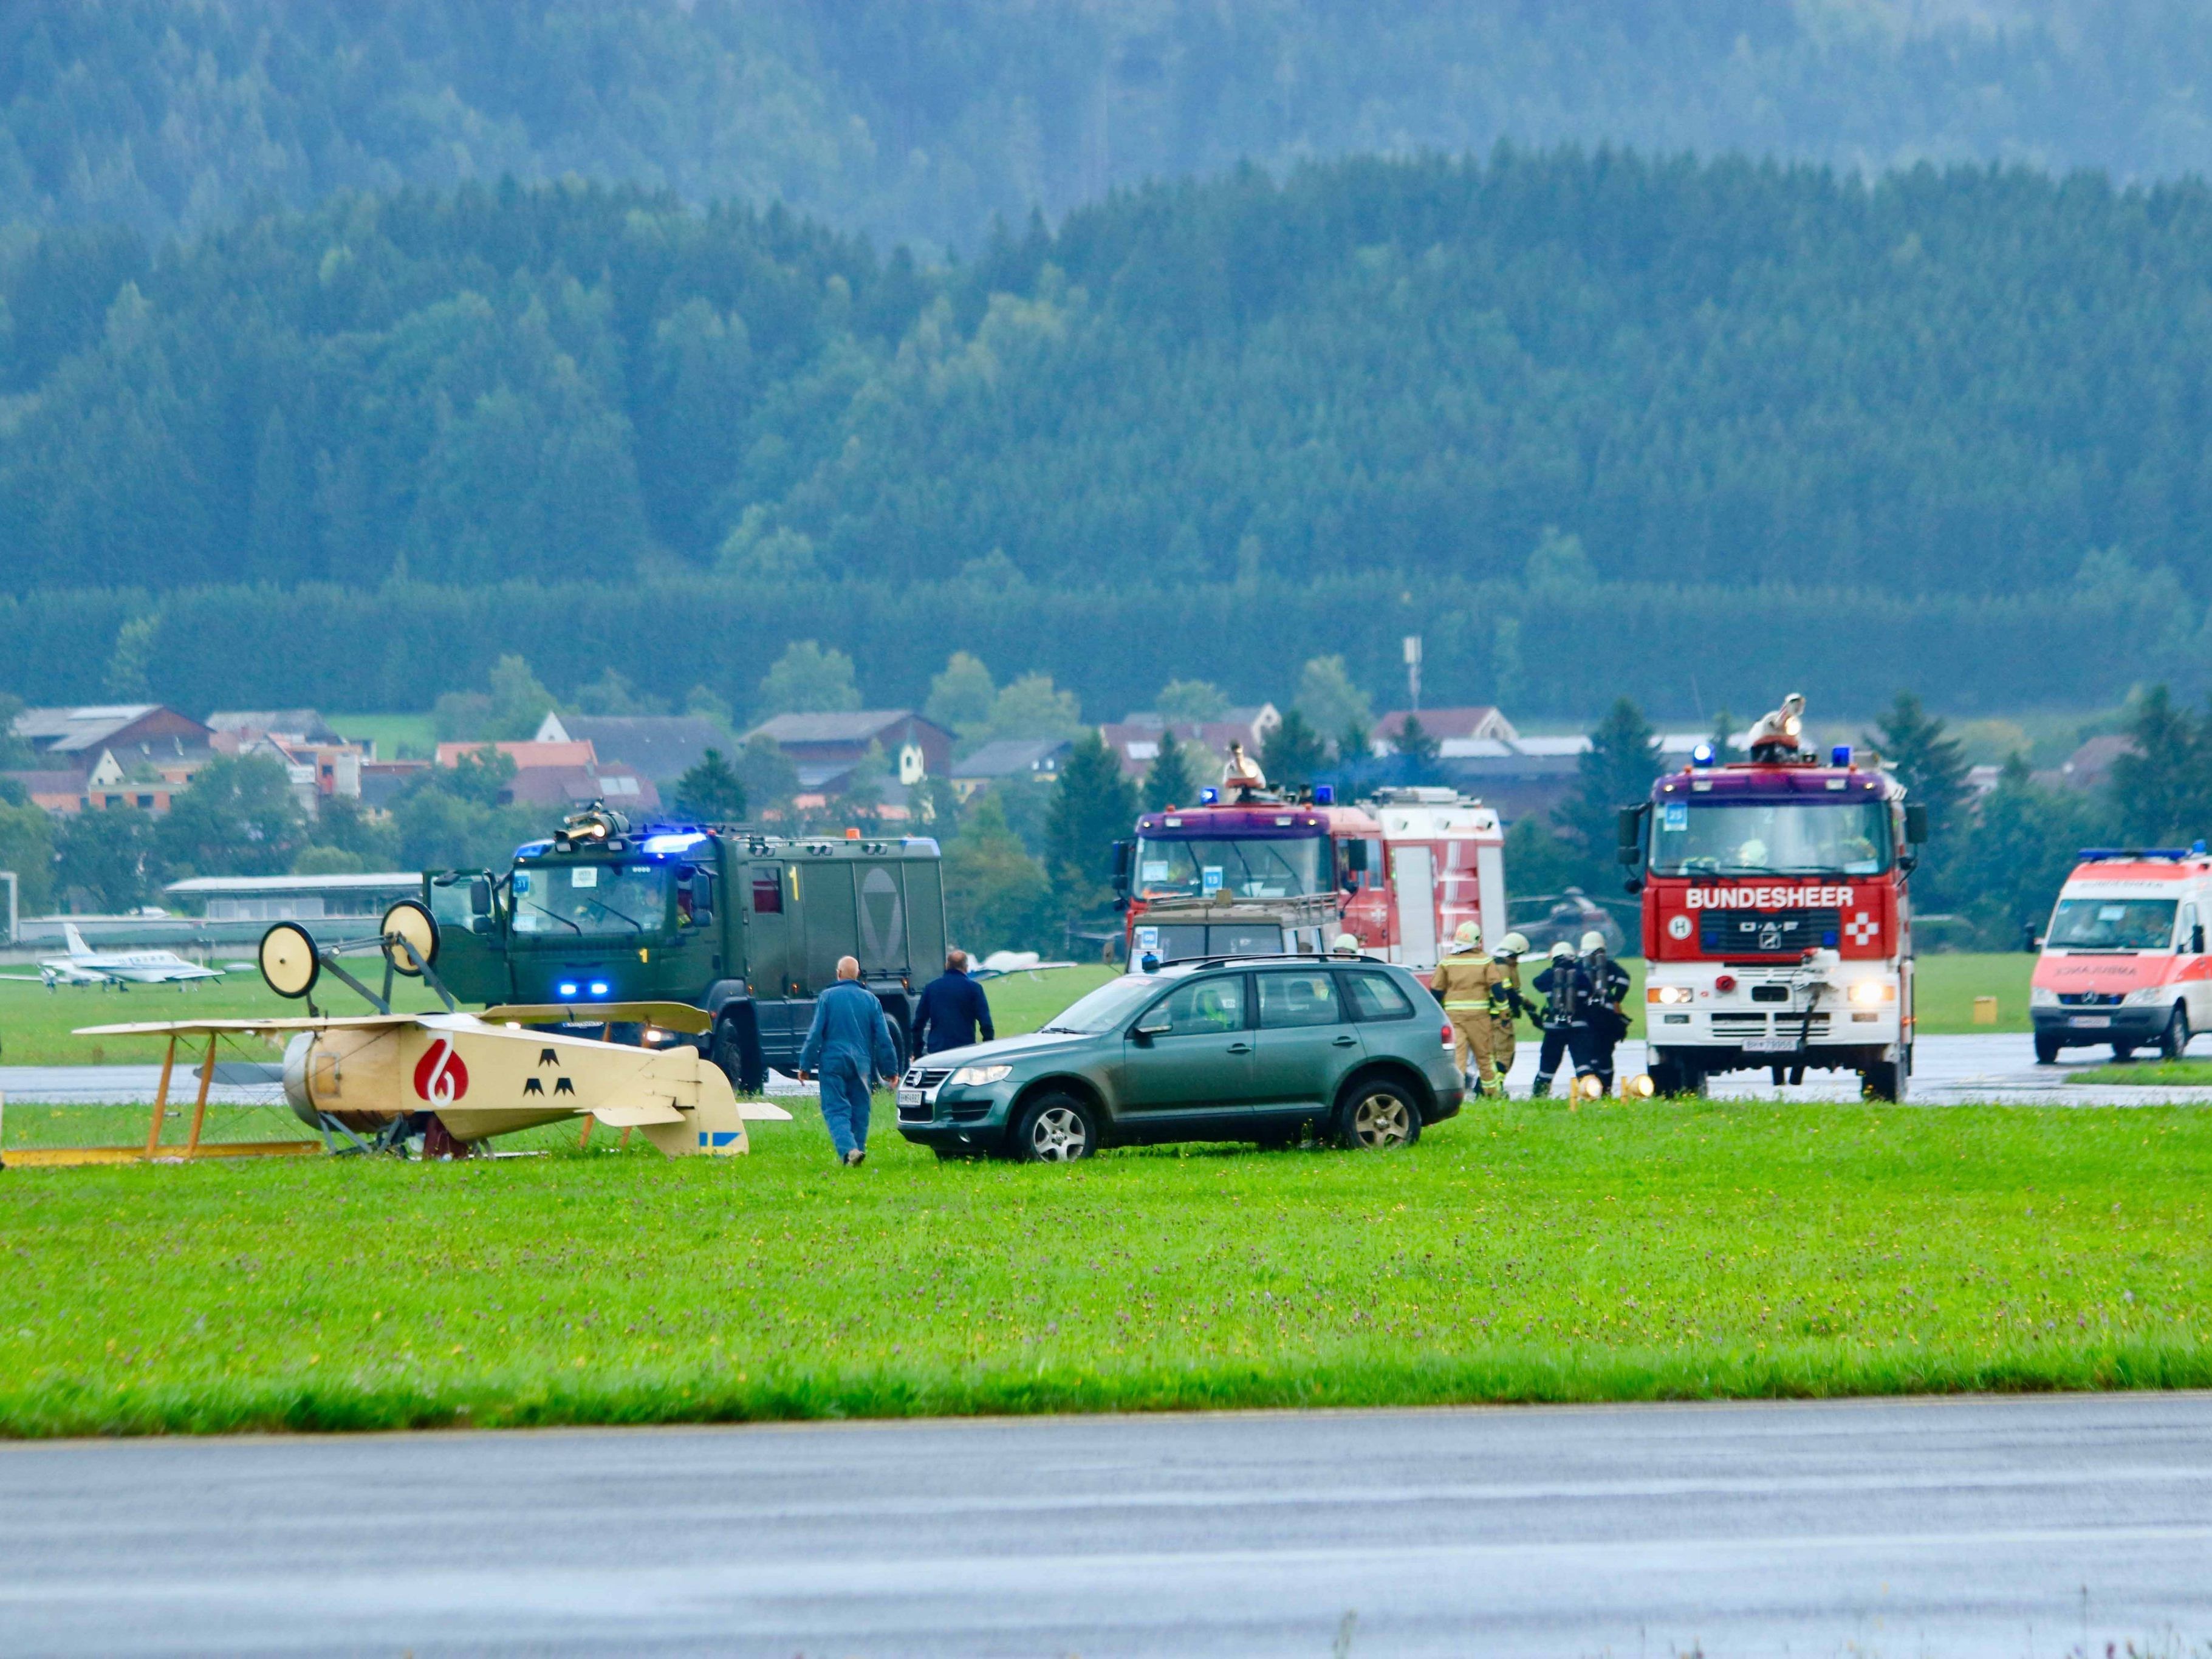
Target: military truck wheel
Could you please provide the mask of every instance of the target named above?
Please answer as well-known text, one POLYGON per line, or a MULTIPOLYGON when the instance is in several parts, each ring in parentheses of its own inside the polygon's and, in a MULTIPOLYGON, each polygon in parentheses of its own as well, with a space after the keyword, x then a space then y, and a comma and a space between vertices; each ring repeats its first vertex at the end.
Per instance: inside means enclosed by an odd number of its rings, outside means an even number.
POLYGON ((1070 1093, 1051 1093, 1036 1099, 1023 1113, 1007 1146, 1012 1158, 1024 1162, 1068 1162, 1090 1158, 1097 1146, 1097 1133, 1091 1109, 1070 1093))
POLYGON ((741 1094, 758 1094, 765 1087, 767 1069, 750 1005, 725 1011, 715 1022, 708 1057, 724 1073, 734 1091, 741 1094))
POLYGON ((2034 1050, 2038 1063, 2041 1065, 2053 1065, 2058 1063, 2063 1046, 2056 1036, 2039 1036, 2034 1038, 2034 1050))
POLYGON ((2170 1060, 2181 1059, 2191 1036, 2186 1012, 2182 1005, 2177 1002, 2158 1042, 2162 1058, 2170 1060))

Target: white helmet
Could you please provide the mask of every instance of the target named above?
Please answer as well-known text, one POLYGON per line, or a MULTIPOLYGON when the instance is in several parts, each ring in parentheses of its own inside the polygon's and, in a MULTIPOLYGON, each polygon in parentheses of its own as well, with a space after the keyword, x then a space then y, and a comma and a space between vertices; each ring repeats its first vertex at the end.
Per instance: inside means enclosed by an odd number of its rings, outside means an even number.
POLYGON ((1331 945, 1332 952, 1337 954, 1357 955, 1359 951, 1358 940, 1350 933, 1341 933, 1335 937, 1331 945))
POLYGON ((1459 924, 1455 932, 1455 942, 1461 951, 1471 950, 1480 945, 1482 937, 1480 927, 1476 921, 1470 920, 1459 924))
POLYGON ((1588 954, 1603 950, 1605 946, 1604 936, 1597 930, 1590 930, 1584 933, 1581 939, 1579 947, 1581 954, 1588 954))
POLYGON ((1517 957, 1527 953, 1530 947, 1530 943, 1525 935, 1516 931, 1510 933, 1500 941, 1497 953, 1503 956, 1517 957))
POLYGON ((1552 959, 1556 960, 1572 957, 1575 954, 1574 947, 1565 939, 1557 940, 1550 948, 1549 955, 1552 959))

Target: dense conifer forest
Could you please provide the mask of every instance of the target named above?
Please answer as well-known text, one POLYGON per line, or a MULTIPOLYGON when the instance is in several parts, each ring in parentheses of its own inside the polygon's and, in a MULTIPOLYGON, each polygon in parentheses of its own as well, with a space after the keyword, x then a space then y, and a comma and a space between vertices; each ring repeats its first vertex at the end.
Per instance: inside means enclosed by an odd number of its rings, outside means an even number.
POLYGON ((1033 204, 1054 216, 1122 184, 1350 154, 1486 151, 1495 143, 1614 142, 1657 152, 1773 154, 1869 171, 1921 161, 1996 160, 2148 178, 2212 168, 2212 35, 2200 0, 18 0, 0 8, 0 220, 129 223, 149 235, 220 224, 257 201, 310 205, 331 191, 579 175, 671 188, 690 200, 775 200, 883 239, 974 250, 995 213, 1018 223, 1033 204))
POLYGON ((98 695, 127 621, 152 693, 204 703, 242 674, 273 677, 252 695, 419 706, 521 647, 558 691, 617 666, 665 696, 705 683, 742 702, 763 642, 817 631, 856 651, 870 695, 910 698, 956 644, 1008 672, 1036 666, 1108 710, 1197 664, 1241 695, 1267 692, 1285 660, 1347 651, 1387 689, 1399 632, 1429 631, 1431 694, 1586 711, 1590 674, 1660 708, 1754 705, 1781 678, 1826 684, 1870 707, 1905 678, 1948 708, 2097 701, 2153 675, 2197 679, 2212 513, 2212 196, 2197 181, 2136 188, 2013 168, 1919 168, 1865 183, 1818 167, 1565 149, 1461 161, 1357 160, 1134 190, 933 266, 794 215, 577 182, 349 195, 151 247, 120 227, 17 230, 0 259, 0 673, 19 694, 98 695), (941 647, 906 662, 897 642, 923 621, 941 647))

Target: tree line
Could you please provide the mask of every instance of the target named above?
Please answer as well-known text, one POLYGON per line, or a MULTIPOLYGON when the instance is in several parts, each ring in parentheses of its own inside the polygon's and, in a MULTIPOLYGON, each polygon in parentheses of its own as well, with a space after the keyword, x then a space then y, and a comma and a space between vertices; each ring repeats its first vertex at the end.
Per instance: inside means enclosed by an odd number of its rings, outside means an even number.
POLYGON ((536 641, 575 637, 662 697, 726 674, 740 634, 799 612, 831 619, 797 632, 854 654, 872 697, 899 697, 934 667, 884 648, 912 618, 950 619, 948 642, 1003 661, 1013 640, 1060 684, 1103 697, 1115 667, 1079 662, 1106 629, 1147 680, 1203 639, 1242 694, 1279 635, 1389 671, 1397 635, 1431 621, 1437 692, 1560 709, 1558 641, 1596 635, 1632 695, 1681 708, 1759 695, 1701 682, 1755 659, 1833 667, 1848 698, 1929 661, 1944 706, 2110 699, 2136 680, 2199 672, 2212 483, 2203 364, 2212 360, 2212 191, 1968 168, 1854 181, 1812 169, 1561 151, 1473 161, 1358 161, 1130 192, 933 270, 789 215, 574 184, 353 197, 303 214, 271 213, 150 255, 113 231, 56 228, 0 244, 0 538, 9 689, 50 697, 32 678, 204 681, 217 664, 298 700, 421 707, 519 648, 577 684, 536 641))
POLYGON ((208 0, 166 5, 20 5, 0 15, 0 220, 127 223, 149 237, 222 222, 256 200, 309 204, 336 191, 569 174, 667 185, 690 199, 775 198, 882 237, 975 247, 994 217, 1061 212, 1139 180, 1375 149, 1486 151, 1497 141, 1613 140, 1667 151, 1778 153, 1856 169, 1915 161, 2014 157, 2144 177, 2212 168, 2212 141, 2195 94, 2210 67, 2201 10, 2186 0, 2022 0, 1999 7, 1901 7, 1864 0, 1794 8, 1754 0, 1581 0, 1533 7, 1516 0, 1166 0, 1142 6, 1038 5, 1014 0, 919 6, 908 0, 518 0, 495 7, 416 0, 362 8, 333 0, 208 0))

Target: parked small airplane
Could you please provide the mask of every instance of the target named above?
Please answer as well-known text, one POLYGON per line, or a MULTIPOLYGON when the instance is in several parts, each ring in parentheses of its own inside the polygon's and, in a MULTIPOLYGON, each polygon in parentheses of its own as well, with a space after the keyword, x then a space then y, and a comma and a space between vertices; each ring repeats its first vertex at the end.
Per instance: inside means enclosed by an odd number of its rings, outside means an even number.
MULTIPOLYGON (((691 1045, 634 1046, 528 1027, 589 1023, 645 1026, 649 1042, 709 1030, 710 1018, 698 1008, 672 1003, 512 1006, 463 1012, 432 973, 438 937, 430 913, 414 901, 398 901, 386 914, 377 939, 324 951, 297 922, 278 922, 264 935, 258 954, 262 979, 282 997, 308 1001, 326 970, 371 1002, 375 1013, 337 1018, 311 1011, 307 1018, 235 1018, 109 1025, 80 1029, 82 1036, 160 1036, 171 1039, 162 1090, 164 1096, 179 1039, 206 1038, 202 1092, 187 1155, 196 1149, 217 1041, 228 1036, 285 1037, 283 1089, 294 1114, 331 1146, 342 1136, 357 1151, 398 1150, 419 1133, 429 1151, 582 1115, 611 1127, 640 1129, 665 1156, 743 1154, 749 1150, 745 1119, 788 1120, 788 1113, 762 1102, 738 1103, 723 1071, 691 1045), (445 1012, 392 1012, 390 1006, 393 975, 424 980, 447 1005, 445 1012), (381 996, 349 974, 337 959, 342 951, 380 947, 389 965, 381 996)), ((159 1143, 160 1102, 148 1155, 159 1143)))
MULTIPOLYGON (((586 1115, 605 1127, 640 1129, 666 1157, 743 1154, 749 1150, 745 1119, 788 1120, 788 1113, 761 1101, 738 1102, 722 1070, 687 1045, 656 1050, 526 1028, 516 1018, 557 1018, 564 1011, 532 1007, 489 1010, 483 1018, 465 1012, 376 1014, 356 1017, 222 1019, 95 1026, 77 1031, 86 1036, 157 1036, 177 1039, 289 1036, 283 1062, 284 1097, 297 1118, 328 1138, 341 1135, 363 1150, 396 1148, 434 1116, 447 1137, 463 1146, 496 1135, 586 1115)), ((596 1005, 591 1017, 675 1025, 687 1016, 704 1021, 696 1010, 656 1005, 596 1005)))
POLYGON ((73 922, 63 923, 68 956, 40 959, 38 975, 0 975, 21 982, 40 982, 51 989, 59 985, 112 985, 181 983, 223 976, 222 969, 194 963, 166 949, 118 952, 95 952, 88 945, 73 922))

